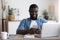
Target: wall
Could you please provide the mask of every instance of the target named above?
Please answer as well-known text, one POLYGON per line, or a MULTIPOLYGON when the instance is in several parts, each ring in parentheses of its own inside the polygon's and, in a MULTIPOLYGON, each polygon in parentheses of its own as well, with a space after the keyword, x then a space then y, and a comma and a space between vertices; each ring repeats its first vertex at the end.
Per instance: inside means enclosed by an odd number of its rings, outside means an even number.
MULTIPOLYGON (((29 7, 32 3, 33 4, 37 4, 39 7, 39 13, 38 11, 39 15, 42 15, 42 10, 47 9, 49 4, 51 1, 49 0, 5 0, 9 3, 7 4, 14 8, 18 8, 20 12, 19 11, 20 17, 19 17, 21 21, 23 19, 29 17, 29 11, 28 13, 29 7)), ((15 14, 17 14, 16 12, 15 14)))
POLYGON ((55 11, 53 17, 54 15, 57 22, 58 20, 58 0, 52 0, 52 2, 50 3, 54 4, 55 8, 55 11))
POLYGON ((58 19, 60 23, 60 0, 58 0, 58 19))
POLYGON ((0 18, 2 18, 2 14, 1 5, 1 0, 0 1, 0 18))

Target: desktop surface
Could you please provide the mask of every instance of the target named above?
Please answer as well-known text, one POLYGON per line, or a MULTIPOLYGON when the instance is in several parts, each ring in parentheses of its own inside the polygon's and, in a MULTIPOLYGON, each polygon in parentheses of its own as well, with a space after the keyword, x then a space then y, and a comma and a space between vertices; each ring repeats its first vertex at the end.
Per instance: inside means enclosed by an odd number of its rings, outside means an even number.
MULTIPOLYGON (((60 37, 52 37, 40 38, 35 37, 37 38, 24 38, 24 35, 11 35, 11 37, 10 35, 8 39, 5 40, 60 40, 60 37)), ((1 37, 0 40, 2 40, 1 37)))

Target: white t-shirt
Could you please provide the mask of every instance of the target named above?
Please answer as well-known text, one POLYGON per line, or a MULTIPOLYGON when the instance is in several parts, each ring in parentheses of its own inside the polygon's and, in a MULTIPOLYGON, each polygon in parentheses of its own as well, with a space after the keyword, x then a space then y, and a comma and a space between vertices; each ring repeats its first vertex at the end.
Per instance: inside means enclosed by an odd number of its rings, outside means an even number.
POLYGON ((38 28, 38 26, 36 20, 31 20, 30 28, 38 28))

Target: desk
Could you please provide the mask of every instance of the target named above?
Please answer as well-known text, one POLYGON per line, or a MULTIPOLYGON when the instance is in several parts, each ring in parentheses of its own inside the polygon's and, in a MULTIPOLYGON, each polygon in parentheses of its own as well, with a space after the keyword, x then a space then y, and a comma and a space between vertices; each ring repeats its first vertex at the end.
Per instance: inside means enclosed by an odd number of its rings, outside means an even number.
MULTIPOLYGON (((9 39, 6 40, 60 40, 60 38, 58 37, 54 37, 42 38, 24 38, 24 36, 22 35, 17 35, 13 36, 10 36, 9 39)), ((1 37, 0 39, 1 40, 1 37)))

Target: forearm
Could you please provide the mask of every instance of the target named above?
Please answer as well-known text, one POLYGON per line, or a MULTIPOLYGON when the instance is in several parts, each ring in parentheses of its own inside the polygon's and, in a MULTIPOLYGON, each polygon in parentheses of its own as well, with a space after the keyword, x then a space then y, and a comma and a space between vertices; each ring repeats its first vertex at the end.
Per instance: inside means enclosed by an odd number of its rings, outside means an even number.
POLYGON ((30 34, 41 34, 41 30, 39 29, 31 28, 29 31, 30 34))
POLYGON ((19 30, 18 29, 17 34, 26 34, 30 31, 26 30, 19 30))

